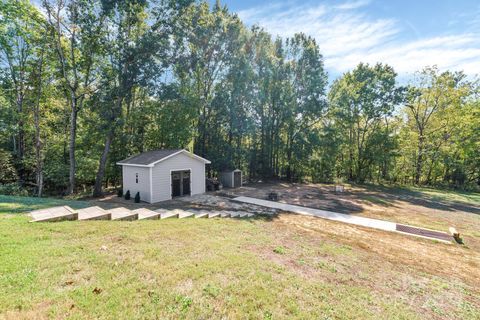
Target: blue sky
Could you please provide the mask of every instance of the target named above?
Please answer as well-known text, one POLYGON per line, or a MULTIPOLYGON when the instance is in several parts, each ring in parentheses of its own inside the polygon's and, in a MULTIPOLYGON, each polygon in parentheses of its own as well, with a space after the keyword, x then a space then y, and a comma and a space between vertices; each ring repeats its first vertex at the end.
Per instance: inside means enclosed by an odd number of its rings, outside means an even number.
POLYGON ((480 1, 476 0, 360 0, 301 1, 295 0, 262 1, 246 0, 224 0, 220 3, 227 5, 231 12, 236 12, 247 25, 259 24, 275 36, 287 37, 297 32, 303 32, 315 37, 325 58, 325 64, 331 76, 335 77, 353 68, 360 62, 374 63, 378 61, 390 64, 403 78, 428 65, 437 65, 440 69, 463 70, 469 75, 480 74, 480 1))

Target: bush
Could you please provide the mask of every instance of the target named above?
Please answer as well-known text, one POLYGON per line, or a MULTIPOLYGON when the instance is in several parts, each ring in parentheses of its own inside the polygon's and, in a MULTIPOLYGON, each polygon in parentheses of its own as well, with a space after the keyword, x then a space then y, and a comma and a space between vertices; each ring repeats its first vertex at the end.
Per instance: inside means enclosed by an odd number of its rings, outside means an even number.
POLYGON ((135 203, 139 203, 140 201, 140 194, 138 191, 135 196, 134 201, 135 203))
POLYGON ((10 182, 15 182, 18 178, 16 171, 13 164, 13 159, 10 153, 2 149, 0 149, 0 183, 5 184, 14 184, 10 182))
POLYGON ((27 196, 29 195, 27 190, 23 188, 22 188, 16 183, 9 183, 5 184, 1 184, 0 187, 0 194, 6 195, 19 196, 27 196))
POLYGON ((118 197, 122 197, 123 195, 123 191, 121 188, 117 190, 117 195, 118 197))
POLYGON ((130 200, 131 197, 130 192, 128 189, 127 192, 125 194, 125 200, 130 200))

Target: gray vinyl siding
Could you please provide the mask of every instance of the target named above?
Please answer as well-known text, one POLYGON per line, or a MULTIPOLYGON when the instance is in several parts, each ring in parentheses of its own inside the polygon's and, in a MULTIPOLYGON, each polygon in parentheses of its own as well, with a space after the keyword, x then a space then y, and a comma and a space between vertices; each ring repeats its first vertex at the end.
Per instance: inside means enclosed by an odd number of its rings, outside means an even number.
POLYGON ((223 186, 226 187, 233 187, 234 184, 233 179, 233 172, 231 171, 227 171, 229 172, 222 172, 220 175, 220 180, 223 186))
POLYGON ((202 161, 184 153, 181 153, 158 163, 152 168, 152 203, 171 199, 171 171, 182 170, 191 170, 191 195, 205 193, 205 163, 202 161))
POLYGON ((141 201, 151 202, 150 195, 150 168, 144 167, 129 166, 123 165, 122 167, 123 185, 123 189, 124 195, 129 189, 132 198, 134 198, 137 192, 140 192, 141 201), (136 183, 136 175, 138 172, 138 183, 136 183))

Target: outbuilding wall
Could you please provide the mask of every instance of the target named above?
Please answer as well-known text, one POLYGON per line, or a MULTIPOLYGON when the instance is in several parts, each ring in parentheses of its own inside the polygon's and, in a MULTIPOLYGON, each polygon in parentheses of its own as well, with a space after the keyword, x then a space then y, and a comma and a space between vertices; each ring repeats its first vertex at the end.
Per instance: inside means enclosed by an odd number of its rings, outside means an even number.
POLYGON ((205 163, 185 153, 181 153, 158 163, 152 168, 152 203, 171 199, 171 171, 187 170, 191 170, 191 195, 205 193, 205 163))
POLYGON ((150 195, 150 168, 146 167, 142 167, 130 166, 122 165, 123 187, 123 195, 129 190, 132 198, 134 198, 137 192, 140 192, 141 201, 151 202, 150 195), (138 184, 136 181, 136 175, 138 172, 138 184))

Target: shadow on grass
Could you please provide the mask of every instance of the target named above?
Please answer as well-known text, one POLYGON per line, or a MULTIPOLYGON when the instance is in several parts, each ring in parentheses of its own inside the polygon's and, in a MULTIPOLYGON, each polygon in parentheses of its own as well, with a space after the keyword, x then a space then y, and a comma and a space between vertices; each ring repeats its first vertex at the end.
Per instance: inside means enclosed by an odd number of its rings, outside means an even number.
POLYGON ((462 194, 466 199, 470 195, 475 195, 472 193, 447 191, 424 188, 422 189, 415 189, 400 187, 395 187, 376 185, 360 185, 369 191, 364 192, 360 191, 360 193, 367 193, 370 191, 374 191, 379 198, 392 203, 396 201, 402 201, 414 205, 421 206, 432 209, 447 211, 461 211, 476 214, 480 214, 480 204, 470 203, 464 201, 449 199, 462 194), (434 193, 438 195, 428 194, 430 193, 434 193))

